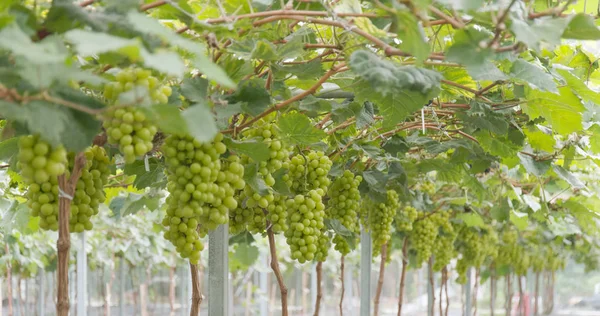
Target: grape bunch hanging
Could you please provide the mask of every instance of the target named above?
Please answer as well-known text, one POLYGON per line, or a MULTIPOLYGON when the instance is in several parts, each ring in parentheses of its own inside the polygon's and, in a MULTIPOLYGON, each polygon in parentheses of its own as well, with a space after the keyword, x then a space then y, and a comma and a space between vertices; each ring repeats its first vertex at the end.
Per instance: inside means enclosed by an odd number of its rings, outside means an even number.
POLYGON ((172 92, 170 87, 165 85, 160 85, 158 78, 152 76, 149 70, 132 68, 123 70, 116 75, 116 81, 106 85, 104 91, 104 96, 110 104, 109 108, 106 112, 103 125, 106 130, 109 144, 117 145, 124 157, 126 163, 131 163, 135 161, 136 157, 144 155, 153 149, 153 140, 158 130, 157 126, 148 118, 143 110, 137 104, 125 105, 119 100, 119 96, 123 93, 131 91, 135 88, 142 88, 147 90, 153 102, 163 104, 167 103, 168 99, 172 92))

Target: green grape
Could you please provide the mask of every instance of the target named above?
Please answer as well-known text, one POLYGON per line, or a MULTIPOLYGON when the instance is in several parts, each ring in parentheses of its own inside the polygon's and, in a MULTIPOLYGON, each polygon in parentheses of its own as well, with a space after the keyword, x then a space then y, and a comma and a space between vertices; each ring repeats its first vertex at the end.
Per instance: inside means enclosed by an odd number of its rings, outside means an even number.
POLYGON ((417 262, 417 266, 419 266, 430 258, 433 252, 435 241, 439 232, 439 229, 436 224, 436 219, 433 215, 421 212, 422 214, 418 220, 413 224, 413 228, 409 235, 411 248, 416 254, 417 262))
MULTIPOLYGON (((358 188, 362 180, 362 176, 356 176, 348 170, 345 170, 342 176, 337 178, 331 185, 328 191, 329 198, 326 211, 326 217, 337 220, 347 229, 351 232, 359 233, 359 226, 357 225, 358 213, 361 198, 358 188)), ((346 239, 341 236, 336 235, 333 239, 335 245, 335 249, 344 255, 350 253, 350 248, 346 239)))
POLYGON ((394 220, 396 225, 396 232, 406 233, 412 231, 414 221, 418 218, 418 213, 417 209, 409 205, 404 205, 404 207, 400 208, 396 215, 394 220))
POLYGON ((301 263, 315 259, 322 259, 327 255, 323 252, 324 242, 323 234, 324 224, 324 211, 325 207, 321 200, 325 192, 322 189, 310 190, 307 194, 299 194, 292 198, 286 199, 286 206, 289 212, 288 221, 289 229, 284 232, 287 244, 290 246, 291 254, 291 258, 301 263))
POLYGON ((248 188, 249 193, 249 197, 246 202, 246 207, 251 210, 251 217, 249 222, 247 223, 248 231, 254 233, 262 233, 266 231, 267 225, 267 217, 266 210, 271 204, 275 198, 274 194, 270 192, 263 196, 258 193, 254 192, 251 188, 248 188))
POLYGON ((328 254, 328 250, 330 249, 331 245, 331 239, 330 237, 325 231, 321 230, 321 234, 320 235, 317 239, 318 243, 317 244, 317 250, 315 256, 315 260, 318 261, 322 262, 326 261, 328 254))
POLYGON ((68 161, 66 150, 61 146, 52 146, 40 138, 39 135, 20 136, 18 145, 19 149, 18 160, 17 166, 21 171, 23 181, 28 187, 27 195, 29 205, 32 211, 32 216, 40 217, 40 228, 47 230, 58 230, 58 213, 59 209, 58 204, 59 197, 58 176, 66 173, 68 161))
POLYGON ((150 70, 134 69, 133 68, 123 70, 116 75, 116 81, 110 83, 105 86, 104 93, 105 98, 115 105, 108 108, 105 115, 103 125, 106 131, 109 144, 118 145, 120 150, 124 157, 126 163, 130 163, 134 162, 137 156, 142 156, 149 152, 153 149, 153 140, 158 130, 157 126, 148 119, 141 108, 133 106, 123 107, 119 107, 119 95, 124 92, 132 90, 136 86, 142 86, 148 89, 154 102, 166 104, 171 93, 171 88, 167 86, 158 86, 158 79, 152 76, 150 70))
POLYGON ((388 190, 386 196, 385 202, 378 203, 369 198, 363 199, 363 208, 368 210, 368 227, 371 232, 371 234, 373 245, 373 255, 377 257, 383 245, 387 244, 391 237, 393 220, 399 207, 399 198, 397 192, 393 190, 388 190))
POLYGON ((286 207, 286 201, 284 197, 280 195, 275 195, 273 201, 268 205, 267 210, 267 216, 266 218, 272 226, 273 233, 279 233, 287 231, 289 228, 287 223, 287 219, 288 215, 286 207))
POLYGON ((204 246, 200 240, 208 231, 228 222, 230 210, 235 210, 238 206, 237 200, 233 197, 246 186, 243 177, 244 169, 237 156, 231 156, 226 160, 221 161, 220 156, 226 152, 226 147, 222 142, 223 136, 219 133, 212 142, 202 143, 189 136, 172 135, 166 139, 163 149, 167 167, 168 181, 167 188, 170 194, 167 199, 167 213, 163 221, 165 228, 165 238, 171 241, 183 258, 189 258, 191 263, 196 264, 200 257, 200 252, 204 246))
POLYGON ((301 154, 296 155, 284 163, 284 168, 288 169, 289 171, 283 178, 294 193, 303 193, 320 188, 324 191, 326 191, 331 182, 327 176, 331 168, 332 164, 331 160, 322 151, 310 151, 307 155, 301 154))
MULTIPOLYGON (((259 171, 265 179, 265 183, 269 186, 274 185, 274 180, 271 175, 274 172, 282 168, 284 162, 288 157, 290 153, 289 147, 280 138, 279 131, 274 123, 268 123, 264 120, 261 120, 255 127, 245 130, 243 133, 244 138, 257 140, 265 144, 269 149, 269 158, 265 161, 259 162, 259 171)), ((249 162, 253 162, 250 158, 246 157, 249 162)))
POLYGON ((498 237, 494 230, 489 227, 482 227, 478 228, 468 227, 463 227, 458 234, 458 250, 461 256, 456 264, 460 264, 459 279, 462 283, 465 279, 465 273, 467 268, 470 267, 480 268, 489 257, 492 260, 496 259, 498 253, 496 246, 498 242, 498 237))
POLYGON ((417 187, 419 190, 431 196, 435 193, 436 186, 435 188, 435 183, 430 181, 426 181, 419 183, 417 187))
POLYGON ((449 264, 452 259, 456 257, 457 253, 454 247, 454 243, 457 236, 457 233, 450 221, 451 213, 450 211, 441 211, 431 216, 433 221, 438 225, 438 232, 432 253, 435 259, 433 267, 434 271, 440 271, 449 264))
POLYGON ((110 172, 109 167, 110 161, 103 147, 94 146, 89 148, 85 151, 86 162, 79 180, 76 185, 76 189, 72 201, 70 218, 69 223, 71 232, 81 232, 92 229, 93 225, 90 220, 92 216, 98 214, 99 205, 105 201, 104 186, 107 182, 110 172))

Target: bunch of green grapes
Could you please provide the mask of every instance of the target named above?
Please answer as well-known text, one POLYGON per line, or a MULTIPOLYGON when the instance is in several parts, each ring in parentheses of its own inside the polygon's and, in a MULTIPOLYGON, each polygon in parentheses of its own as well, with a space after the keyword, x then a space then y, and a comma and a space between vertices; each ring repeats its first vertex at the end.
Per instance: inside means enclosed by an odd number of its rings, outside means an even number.
POLYGON ((331 246, 331 239, 329 235, 325 230, 321 230, 321 234, 320 235, 317 239, 317 251, 315 255, 315 260, 321 262, 322 262, 326 261, 328 254, 328 252, 331 246))
POLYGON ((245 187, 243 176, 244 169, 236 156, 230 156, 227 161, 221 162, 220 157, 226 151, 226 147, 222 142, 223 136, 219 133, 212 142, 202 143, 187 135, 183 136, 173 135, 166 139, 163 151, 166 158, 169 197, 167 199, 167 213, 162 223, 167 229, 164 237, 172 242, 182 257, 189 258, 192 263, 198 263, 203 245, 199 239, 208 231, 228 222, 229 218, 229 210, 237 209, 238 203, 234 197, 237 191, 245 187))
POLYGON ((481 267, 488 258, 495 259, 498 253, 497 250, 498 239, 495 231, 488 227, 478 229, 470 227, 463 227, 460 231, 458 237, 458 250, 462 257, 458 260, 457 267, 461 268, 456 270, 459 274, 459 281, 464 283, 466 276, 465 274, 468 267, 473 267, 477 268, 481 267))
MULTIPOLYGON (((324 211, 325 207, 321 200, 325 192, 322 189, 310 190, 307 194, 299 194, 292 198, 286 199, 286 207, 289 211, 288 222, 289 229, 283 233, 286 238, 286 241, 290 247, 292 259, 298 260, 301 263, 315 259, 322 244, 321 238, 324 225, 324 211)), ((322 255, 322 251, 319 251, 319 255, 322 255)))
POLYGON ((518 243, 519 239, 519 236, 517 231, 513 229, 507 229, 502 231, 498 249, 498 256, 497 261, 498 265, 511 265, 514 257, 518 256, 517 252, 520 251, 518 243))
POLYGON ((147 88, 153 101, 159 103, 167 103, 168 98, 171 94, 171 88, 167 86, 159 86, 158 79, 152 76, 150 70, 136 69, 125 69, 116 75, 117 81, 107 84, 104 91, 105 98, 112 102, 116 106, 111 106, 106 112, 103 125, 106 130, 109 144, 118 145, 126 163, 130 163, 134 162, 137 156, 142 156, 153 149, 153 140, 158 130, 156 125, 148 119, 144 113, 139 107, 131 106, 119 106, 118 98, 121 93, 131 90, 135 87, 139 86, 147 88))
POLYGON ((58 200, 59 194, 58 177, 66 172, 68 162, 66 150, 61 146, 54 147, 41 139, 39 135, 20 136, 18 145, 19 149, 18 160, 18 165, 24 182, 28 187, 27 198, 33 216, 40 216, 40 227, 43 229, 58 230, 58 200))
POLYGON ((400 232, 405 233, 412 231, 414 221, 418 218, 418 213, 417 209, 412 206, 408 204, 406 204, 399 209, 394 220, 396 225, 396 231, 400 232))
POLYGON ((428 194, 429 195, 433 195, 435 192, 436 186, 435 188, 435 183, 430 181, 424 181, 420 183, 419 183, 417 187, 420 191, 428 194))
POLYGON ((434 245, 439 232, 439 229, 436 223, 435 217, 426 213, 421 213, 420 219, 414 222, 412 231, 410 232, 409 236, 411 248, 416 254, 417 262, 419 266, 430 258, 433 252, 434 245))
POLYGON ((547 259, 546 255, 546 251, 542 247, 535 245, 537 246, 532 247, 531 254, 531 258, 530 262, 533 272, 538 273, 543 271, 545 267, 547 259))
POLYGON ((246 193, 250 196, 246 201, 246 206, 250 211, 251 217, 247 224, 247 228, 249 232, 256 233, 262 233, 266 230, 267 226, 267 216, 266 211, 275 199, 275 195, 269 191, 263 196, 256 192, 250 188, 244 189, 250 192, 246 193))
MULTIPOLYGON (((288 157, 290 153, 289 147, 280 139, 279 132, 275 123, 269 123, 265 120, 261 120, 256 127, 243 131, 243 136, 248 139, 257 139, 266 145, 269 149, 269 158, 265 161, 259 162, 259 173, 265 178, 265 182, 268 186, 272 186, 274 184, 274 180, 271 174, 283 167, 283 163, 288 157)), ((246 159, 251 162, 250 158, 246 159)))
POLYGON ((274 195, 274 198, 267 208, 267 216, 266 218, 272 226, 273 233, 279 233, 287 231, 289 228, 287 223, 287 219, 288 215, 286 207, 286 200, 284 196, 280 195, 274 195))
POLYGON ((292 191, 296 193, 302 193, 321 188, 325 193, 331 182, 327 175, 331 169, 332 163, 328 156, 320 151, 311 151, 307 154, 297 154, 288 161, 284 162, 284 168, 288 169, 289 171, 283 178, 292 191))
POLYGON ((99 205, 105 201, 104 185, 106 184, 110 173, 109 167, 110 161, 104 148, 98 146, 94 146, 89 148, 85 151, 86 163, 82 170, 81 177, 77 183, 71 206, 70 225, 70 230, 74 232, 82 232, 93 228, 90 218, 98 213, 99 205))
POLYGON ((393 220, 399 207, 399 197, 396 191, 392 190, 388 190, 386 196, 386 201, 384 202, 378 203, 369 198, 364 198, 364 207, 369 211, 368 220, 368 226, 371 233, 373 245, 373 255, 377 256, 383 245, 387 244, 391 237, 393 220))
MULTIPOLYGON (((358 217, 357 213, 360 207, 360 194, 358 187, 362 180, 362 176, 355 176, 350 170, 345 170, 342 176, 333 181, 328 191, 329 199, 327 205, 326 214, 327 218, 336 219, 346 228, 352 232, 358 233, 359 229, 357 222, 358 217)), ((350 252, 350 248, 346 239, 341 236, 336 235, 333 239, 336 248, 341 254, 345 255, 350 252)))
POLYGON ((445 266, 449 264, 452 259, 456 257, 457 253, 454 247, 454 243, 457 236, 457 233, 450 221, 451 215, 451 211, 441 211, 431 216, 433 220, 439 228, 438 229, 438 234, 433 249, 433 254, 435 258, 433 267, 434 271, 441 271, 445 266))

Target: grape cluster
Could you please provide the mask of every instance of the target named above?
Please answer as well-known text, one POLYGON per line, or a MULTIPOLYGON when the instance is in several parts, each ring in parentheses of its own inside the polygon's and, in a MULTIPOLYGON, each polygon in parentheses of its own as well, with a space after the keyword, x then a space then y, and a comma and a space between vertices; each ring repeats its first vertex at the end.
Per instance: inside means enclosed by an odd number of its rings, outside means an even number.
POLYGON ((435 183, 427 180, 422 182, 417 185, 417 189, 421 191, 422 192, 426 193, 429 195, 433 195, 435 192, 436 186, 435 188, 435 183))
MULTIPOLYGON (((99 209, 99 205, 105 201, 106 197, 104 191, 104 186, 107 182, 110 171, 109 167, 110 161, 103 147, 96 146, 88 148, 85 152, 86 162, 82 170, 81 177, 77 183, 71 206, 70 225, 70 230, 74 232, 81 232, 92 229, 93 225, 90 220, 91 216, 96 215, 99 209)), ((74 162, 74 159, 70 161, 74 162)))
MULTIPOLYGON (((360 207, 360 194, 358 187, 362 180, 362 176, 356 176, 348 170, 345 170, 342 176, 333 181, 328 191, 329 198, 326 211, 326 216, 332 219, 336 219, 346 228, 352 232, 358 233, 359 229, 357 222, 358 217, 357 212, 360 207)), ((346 239, 342 236, 337 235, 332 239, 335 245, 335 249, 344 255, 350 253, 350 248, 346 239)))
POLYGON ((363 207, 368 211, 368 226, 372 236, 373 248, 373 255, 377 256, 383 245, 387 244, 391 237, 393 220, 400 205, 398 193, 393 190, 387 190, 385 202, 376 202, 369 198, 364 199, 363 207))
POLYGON ((429 259, 433 252, 434 245, 439 232, 439 228, 436 224, 436 217, 430 214, 421 212, 420 219, 415 222, 409 236, 412 250, 416 253, 417 262, 419 267, 424 262, 429 259))
POLYGON ((460 252, 461 256, 457 263, 457 271, 459 275, 459 282, 464 283, 466 280, 466 272, 469 267, 480 268, 488 257, 494 259, 497 255, 497 249, 498 237, 494 230, 488 227, 479 228, 467 227, 463 227, 460 231, 458 237, 458 251, 460 252))
POLYGON ((439 226, 438 232, 432 253, 435 259, 433 267, 434 271, 441 271, 445 266, 449 264, 452 259, 456 257, 457 253, 454 247, 454 243, 457 236, 457 233, 450 221, 451 213, 450 211, 443 211, 432 215, 433 219, 432 220, 439 226))
MULTIPOLYGON (((272 186, 275 182, 272 173, 282 168, 284 162, 288 157, 290 153, 289 149, 286 145, 280 138, 279 131, 274 123, 267 123, 266 121, 262 121, 254 128, 243 131, 243 136, 247 139, 257 139, 269 148, 269 158, 265 161, 259 162, 259 172, 264 178, 265 182, 268 186, 272 186)), ((249 158, 247 158, 249 162, 253 161, 249 158)))
POLYGON ((296 155, 288 161, 284 162, 283 166, 290 171, 283 178, 286 182, 293 192, 305 192, 319 188, 326 191, 332 181, 327 176, 331 168, 332 164, 331 160, 322 151, 312 151, 305 155, 301 154, 296 155))
POLYGON ((286 200, 286 206, 289 211, 288 224, 289 228, 284 234, 286 241, 290 247, 292 259, 298 260, 301 263, 315 259, 317 255, 323 258, 323 253, 320 247, 322 243, 321 239, 324 226, 323 220, 325 207, 321 200, 324 194, 322 189, 310 190, 307 194, 299 194, 292 198, 286 200))
POLYGON ((266 220, 268 220, 272 226, 273 233, 279 233, 287 231, 289 228, 287 223, 287 219, 288 215, 286 207, 286 200, 284 196, 280 195, 275 195, 273 200, 267 208, 268 213, 267 214, 266 220))
POLYGON ((172 135, 166 139, 163 151, 166 158, 168 181, 167 188, 170 194, 167 200, 167 213, 162 223, 167 229, 164 237, 173 243, 183 258, 190 258, 191 263, 197 263, 203 246, 199 238, 210 230, 228 222, 229 216, 229 211, 237 208, 238 204, 234 196, 237 190, 242 190, 246 186, 243 177, 244 169, 237 156, 231 156, 225 161, 221 162, 220 156, 226 152, 226 147, 222 142, 223 136, 219 133, 212 142, 202 143, 189 136, 172 135))
POLYGON ((135 162, 136 156, 143 156, 154 148, 152 141, 158 130, 155 124, 151 122, 140 108, 135 106, 119 107, 118 97, 122 93, 131 90, 135 87, 142 87, 147 88, 153 101, 160 103, 167 103, 168 98, 171 94, 171 88, 167 86, 159 86, 158 78, 151 76, 150 70, 136 69, 127 69, 118 73, 116 76, 117 81, 107 84, 104 91, 104 97, 118 106, 108 107, 103 125, 106 130, 109 144, 118 145, 127 163, 135 162))
MULTIPOLYGON (((262 194, 247 186, 238 196, 238 200, 241 201, 240 205, 230 213, 230 232, 235 233, 241 232, 245 229, 253 233, 263 233, 267 227, 267 221, 271 224, 272 229, 274 233, 279 233, 287 230, 287 211, 285 205, 285 197, 280 195, 273 191, 271 187, 275 184, 274 172, 282 168, 284 161, 289 157, 289 148, 279 137, 279 131, 274 123, 269 123, 270 118, 265 118, 256 126, 243 132, 244 138, 248 140, 256 140, 261 142, 267 146, 269 150, 269 158, 265 161, 258 162, 258 175, 268 187, 268 191, 262 194)), ((242 162, 247 164, 255 163, 249 156, 242 156, 242 162)))
POLYGON ((59 190, 58 183, 58 176, 66 173, 68 161, 66 150, 61 146, 54 147, 41 139, 39 135, 20 136, 18 145, 19 149, 18 160, 18 167, 20 168, 24 183, 28 186, 27 196, 29 205, 32 211, 32 216, 40 216, 40 227, 43 229, 58 230, 58 214, 59 210, 58 203, 59 190))
POLYGON ((396 215, 395 221, 396 227, 396 232, 406 233, 412 231, 414 221, 418 218, 418 213, 417 209, 410 205, 406 204, 401 208, 399 209, 396 215))

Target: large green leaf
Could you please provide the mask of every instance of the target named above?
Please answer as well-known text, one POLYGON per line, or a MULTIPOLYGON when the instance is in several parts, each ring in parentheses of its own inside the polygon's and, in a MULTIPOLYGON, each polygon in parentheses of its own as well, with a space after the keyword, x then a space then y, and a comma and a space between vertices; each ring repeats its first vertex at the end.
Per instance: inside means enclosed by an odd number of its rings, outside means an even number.
POLYGON ((550 153, 554 152, 554 148, 556 141, 553 136, 543 132, 537 128, 534 127, 523 130, 527 138, 530 145, 535 149, 543 150, 550 153))
POLYGON ((234 139, 229 138, 225 138, 224 142, 230 150, 238 154, 242 154, 247 156, 251 158, 254 162, 258 162, 265 161, 270 158, 270 151, 268 145, 263 142, 258 141, 250 139, 250 140, 239 141, 234 139))
POLYGON ((371 86, 368 82, 360 81, 353 88, 357 101, 363 103, 369 101, 378 106, 380 113, 384 119, 384 127, 392 127, 401 122, 409 115, 427 105, 433 97, 433 94, 425 95, 419 92, 407 90, 392 92, 385 95, 374 92, 371 86))
POLYGON ((571 39, 584 40, 596 40, 600 39, 600 31, 596 25, 593 17, 589 15, 582 13, 578 13, 571 18, 569 23, 567 27, 562 35, 563 38, 571 39))
POLYGON ((466 28, 458 31, 454 35, 454 42, 448 49, 446 53, 446 59, 451 62, 455 62, 463 64, 467 66, 467 70, 470 67, 480 67, 484 64, 489 62, 492 52, 490 48, 481 48, 479 44, 483 41, 487 41, 491 40, 491 35, 488 31, 470 26, 466 28))
POLYGON ((522 153, 518 153, 518 156, 522 164, 526 171, 532 174, 537 177, 543 176, 549 169, 551 165, 551 160, 545 160, 539 161, 529 155, 524 154, 522 153))
POLYGON ((383 95, 391 94, 407 90, 427 94, 433 91, 439 90, 441 76, 438 72, 426 69, 409 66, 400 66, 390 61, 379 58, 378 56, 366 50, 357 50, 351 55, 349 64, 351 68, 358 76, 371 85, 371 88, 383 95))
POLYGON ((227 98, 230 103, 240 103, 244 112, 254 116, 256 116, 265 111, 271 104, 271 98, 269 92, 264 87, 264 80, 258 79, 253 79, 240 82, 236 91, 227 98))
POLYGON ((207 142, 213 140, 218 131, 213 115, 210 111, 204 104, 200 103, 191 106, 181 112, 177 107, 170 105, 156 105, 151 107, 150 112, 154 117, 154 121, 156 121, 161 129, 167 133, 181 135, 190 135, 200 142, 207 142))
POLYGON ((545 119, 552 125, 553 130, 563 135, 582 130, 582 113, 586 110, 578 97, 567 87, 560 87, 558 95, 552 93, 529 89, 526 91, 527 103, 521 105, 524 111, 532 120, 541 117, 545 119))
POLYGON ((164 164, 159 160, 155 158, 148 158, 148 169, 146 169, 146 162, 143 160, 138 160, 133 163, 125 165, 124 173, 128 175, 135 175, 135 178, 133 182, 134 187, 138 189, 143 189, 149 187, 157 187, 161 184, 165 184, 166 180, 164 172, 164 164))
POLYGON ((533 22, 529 23, 519 19, 513 19, 509 29, 514 33, 517 40, 526 44, 530 48, 539 52, 541 43, 547 43, 551 45, 556 45, 560 44, 561 36, 569 23, 569 18, 562 18, 546 17, 533 20, 533 22))
POLYGON ((515 78, 526 82, 530 84, 535 88, 541 90, 549 91, 554 93, 558 93, 557 87, 551 75, 547 73, 537 66, 521 59, 517 59, 513 64, 511 68, 511 76, 515 78))
POLYGON ((63 44, 59 41, 57 37, 49 37, 38 43, 32 42, 28 35, 21 30, 17 24, 11 24, 8 26, 3 28, 0 32, 0 48, 8 50, 17 56, 25 58, 29 63, 38 64, 44 64, 61 62, 65 62, 67 55, 67 51, 63 44))
POLYGON ((398 26, 398 31, 397 29, 398 36, 402 41, 401 48, 415 57, 418 63, 420 63, 427 58, 430 52, 430 48, 425 38, 424 30, 419 22, 418 24, 417 18, 410 11, 404 10, 398 10, 396 15, 398 26))
POLYGON ((579 97, 585 101, 589 101, 595 103, 596 105, 600 105, 600 93, 592 90, 588 87, 584 80, 581 79, 572 73, 566 70, 562 69, 556 69, 557 72, 563 77, 567 84, 579 97))
POLYGON ((305 145, 316 143, 323 139, 327 135, 324 131, 315 127, 312 123, 309 118, 302 114, 298 113, 291 113, 281 117, 279 121, 279 126, 281 133, 281 137, 292 144, 305 145))

